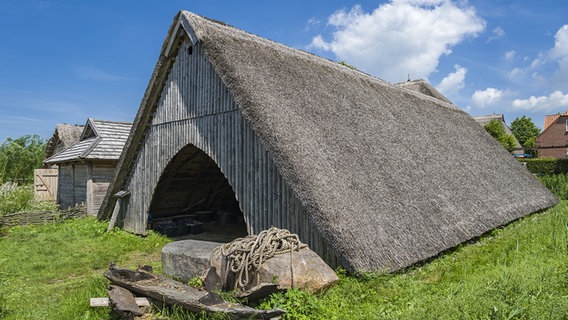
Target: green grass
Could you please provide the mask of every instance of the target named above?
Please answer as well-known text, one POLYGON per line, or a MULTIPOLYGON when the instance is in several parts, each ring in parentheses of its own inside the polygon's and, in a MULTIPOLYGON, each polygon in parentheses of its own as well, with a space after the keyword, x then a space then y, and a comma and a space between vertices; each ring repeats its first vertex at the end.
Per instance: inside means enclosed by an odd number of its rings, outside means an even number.
POLYGON ((392 275, 366 275, 359 277, 352 277, 341 274, 339 284, 321 296, 314 296, 296 291, 275 295, 264 303, 262 307, 292 307, 292 319, 568 319, 568 202, 564 201, 554 208, 513 223, 505 228, 496 230, 475 243, 461 246, 453 252, 446 254, 427 264, 392 275))
POLYGON ((121 266, 135 267, 139 264, 148 264, 160 267, 160 250, 169 240, 154 234, 143 238, 121 231, 106 232, 107 223, 100 222, 92 217, 55 224, 11 228, 5 237, 0 238, 0 311, 0 318, 11 319, 108 319, 109 308, 89 308, 89 297, 107 297, 106 289, 107 283, 102 274, 111 260, 121 266))
MULTIPOLYGON (((473 243, 464 245, 422 266, 389 275, 368 274, 356 277, 340 272, 340 282, 325 294, 313 295, 297 290, 271 296, 260 305, 265 308, 280 307, 288 310, 287 319, 568 319, 568 201, 563 201, 557 206, 545 212, 533 215, 492 232, 473 243)), ((154 234, 141 238, 121 231, 105 232, 107 224, 90 217, 56 224, 12 228, 0 241, 0 319, 110 319, 108 308, 91 308, 87 305, 90 297, 105 297, 107 282, 101 274, 111 260, 122 266, 133 268, 140 264, 152 264, 160 271, 160 250, 168 240, 154 234)), ((202 317, 175 309, 154 309, 162 319, 198 319, 202 317)))
POLYGON ((539 176, 538 178, 543 184, 545 186, 557 197, 562 200, 568 200, 568 174, 548 174, 543 176, 539 176))

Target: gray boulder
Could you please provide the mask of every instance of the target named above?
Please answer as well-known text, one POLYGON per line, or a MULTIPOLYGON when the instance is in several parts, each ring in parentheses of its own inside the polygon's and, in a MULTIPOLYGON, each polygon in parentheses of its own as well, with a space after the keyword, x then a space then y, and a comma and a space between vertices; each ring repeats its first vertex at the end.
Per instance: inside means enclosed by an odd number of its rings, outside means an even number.
MULTIPOLYGON (((292 270, 290 267, 291 255, 288 253, 276 255, 261 264, 259 269, 252 273, 252 279, 244 289, 246 291, 263 284, 276 284, 279 290, 288 289, 292 287, 302 289, 314 293, 323 291, 335 284, 339 279, 333 270, 313 251, 306 247, 292 253, 292 270)), ((211 268, 208 275, 212 276, 215 272, 215 277, 207 277, 205 282, 223 279, 222 268, 222 255, 213 253, 211 255, 211 268)), ((223 287, 228 288, 232 288, 234 284, 234 275, 230 274, 224 277, 228 283, 225 283, 223 287)), ((213 283, 212 287, 220 287, 213 283)))
POLYGON ((162 247, 162 266, 164 274, 171 277, 176 278, 184 282, 188 281, 196 276, 201 277, 210 266, 210 258, 212 249, 223 244, 221 243, 195 240, 183 240, 170 243, 162 247))

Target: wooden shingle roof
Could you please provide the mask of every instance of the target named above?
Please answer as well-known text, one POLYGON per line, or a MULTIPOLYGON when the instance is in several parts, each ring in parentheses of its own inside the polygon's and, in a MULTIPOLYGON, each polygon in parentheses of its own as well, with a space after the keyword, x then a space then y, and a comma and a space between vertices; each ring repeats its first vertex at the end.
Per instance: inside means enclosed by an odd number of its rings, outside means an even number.
POLYGON ((131 123, 118 122, 103 120, 95 120, 89 118, 82 132, 79 142, 57 154, 45 160, 44 163, 49 164, 53 164, 72 161, 76 161, 81 159, 98 160, 118 160, 131 129, 131 123))
POLYGON ((84 127, 81 125, 61 124, 57 124, 54 132, 52 136, 48 141, 46 147, 46 159, 51 157, 64 150, 70 147, 79 141, 82 132, 84 127))

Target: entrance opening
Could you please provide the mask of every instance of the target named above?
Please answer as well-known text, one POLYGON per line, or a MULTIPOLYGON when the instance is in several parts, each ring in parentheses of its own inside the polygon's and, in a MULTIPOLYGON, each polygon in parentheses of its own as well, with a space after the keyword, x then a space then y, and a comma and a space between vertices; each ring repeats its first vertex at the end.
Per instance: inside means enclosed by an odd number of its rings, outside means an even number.
POLYGON ((205 152, 192 145, 188 145, 178 152, 165 169, 158 183, 150 206, 149 223, 149 228, 176 239, 193 239, 217 242, 229 242, 239 237, 247 236, 247 229, 246 224, 233 190, 217 165, 205 152))

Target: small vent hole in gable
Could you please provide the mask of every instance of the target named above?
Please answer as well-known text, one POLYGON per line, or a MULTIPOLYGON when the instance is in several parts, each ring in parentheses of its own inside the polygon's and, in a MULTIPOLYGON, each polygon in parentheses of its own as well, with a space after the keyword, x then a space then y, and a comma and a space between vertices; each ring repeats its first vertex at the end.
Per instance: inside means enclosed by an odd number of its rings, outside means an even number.
POLYGON ((188 54, 191 55, 192 55, 193 49, 192 45, 191 47, 190 45, 188 48, 188 54))

